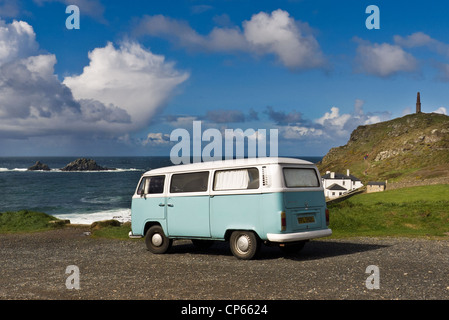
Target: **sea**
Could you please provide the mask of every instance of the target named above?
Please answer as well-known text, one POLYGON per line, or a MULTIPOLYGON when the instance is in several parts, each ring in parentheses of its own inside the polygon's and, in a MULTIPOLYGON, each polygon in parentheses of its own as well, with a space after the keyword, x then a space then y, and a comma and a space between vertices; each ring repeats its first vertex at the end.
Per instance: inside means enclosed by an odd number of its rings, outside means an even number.
MULTIPOLYGON (((169 157, 153 157, 83 157, 95 160, 98 165, 109 168, 115 168, 115 170, 70 172, 61 171, 67 164, 81 157, 0 157, 0 212, 27 210, 43 212, 58 218, 70 220, 70 223, 88 225, 96 221, 113 219, 123 222, 131 221, 131 199, 141 175, 149 170, 172 165, 169 157), (29 171, 28 168, 34 165, 37 161, 46 164, 50 167, 51 171, 29 171)), ((321 160, 321 157, 296 157, 316 163, 321 160)))

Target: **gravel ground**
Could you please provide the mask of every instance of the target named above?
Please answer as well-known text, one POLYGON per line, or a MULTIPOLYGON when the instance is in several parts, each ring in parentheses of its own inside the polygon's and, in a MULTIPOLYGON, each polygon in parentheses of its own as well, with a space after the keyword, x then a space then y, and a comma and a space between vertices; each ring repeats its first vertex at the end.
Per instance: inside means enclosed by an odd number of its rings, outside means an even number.
POLYGON ((387 238, 323 239, 310 241, 299 255, 284 256, 278 248, 262 246, 261 252, 257 260, 245 261, 236 259, 230 252, 227 243, 218 242, 209 249, 200 251, 193 246, 190 241, 176 241, 169 254, 155 255, 147 251, 142 239, 119 240, 95 239, 83 233, 89 229, 67 227, 63 229, 31 234, 0 235, 0 299, 5 300, 178 300, 394 300, 444 300, 449 298, 449 240, 438 240, 387 238), (66 268, 72 264, 79 268, 80 289, 67 289, 66 282, 73 274, 66 274, 66 268), (367 267, 373 265, 379 268, 379 289, 367 289, 366 281, 370 274, 366 273, 367 267))

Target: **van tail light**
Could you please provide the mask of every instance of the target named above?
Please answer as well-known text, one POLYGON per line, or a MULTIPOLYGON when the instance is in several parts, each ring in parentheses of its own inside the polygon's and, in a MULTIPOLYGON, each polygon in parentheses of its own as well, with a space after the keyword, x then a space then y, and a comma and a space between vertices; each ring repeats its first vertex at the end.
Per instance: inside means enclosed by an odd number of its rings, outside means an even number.
POLYGON ((286 214, 283 210, 283 212, 281 212, 281 231, 285 231, 286 229, 286 214))
POLYGON ((329 226, 329 209, 326 208, 325 211, 326 225, 327 226, 329 226))

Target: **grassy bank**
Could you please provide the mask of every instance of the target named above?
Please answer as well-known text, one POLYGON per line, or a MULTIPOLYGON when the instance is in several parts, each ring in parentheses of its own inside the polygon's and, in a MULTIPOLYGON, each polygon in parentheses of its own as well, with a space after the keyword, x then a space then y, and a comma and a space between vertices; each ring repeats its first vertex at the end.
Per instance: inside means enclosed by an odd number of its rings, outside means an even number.
MULTIPOLYGON (((25 210, 14 212, 6 212, 0 213, 0 233, 27 233, 45 231, 54 229, 68 227, 65 222, 45 213, 25 210)), ((130 230, 130 223, 126 223, 122 224, 115 220, 106 220, 108 221, 95 222, 90 227, 91 233, 93 237, 106 238, 129 239, 128 234, 130 230)))
POLYGON ((333 231, 333 237, 366 236, 379 236, 438 237, 449 235, 449 185, 432 185, 406 188, 376 193, 357 195, 339 203, 329 205, 330 215, 330 227, 333 231))
POLYGON ((117 239, 129 239, 128 235, 131 230, 131 222, 121 223, 116 220, 105 220, 107 221, 94 222, 91 226, 92 237, 102 238, 117 239))
POLYGON ((52 216, 48 215, 44 213, 25 210, 14 212, 6 212, 0 213, 0 233, 28 232, 44 231, 62 226, 58 223, 52 223, 51 221, 57 222, 58 219, 52 216))

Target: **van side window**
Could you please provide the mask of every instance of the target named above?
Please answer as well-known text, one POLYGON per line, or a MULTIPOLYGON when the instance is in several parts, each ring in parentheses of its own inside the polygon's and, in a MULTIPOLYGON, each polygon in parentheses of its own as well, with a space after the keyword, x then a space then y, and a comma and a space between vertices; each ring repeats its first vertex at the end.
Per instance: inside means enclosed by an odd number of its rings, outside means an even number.
POLYGON ((257 189, 259 188, 259 170, 256 168, 250 168, 246 169, 228 170, 217 171, 215 172, 214 181, 214 191, 234 190, 257 189))
POLYGON ((143 178, 141 182, 137 191, 137 194, 141 195, 146 194, 158 194, 163 193, 164 187, 165 176, 155 176, 151 177, 147 177, 143 178))
POLYGON ((208 185, 209 172, 197 172, 193 173, 175 174, 172 176, 170 188, 170 193, 193 192, 202 192, 207 191, 208 185))
POLYGON ((288 187, 319 187, 320 185, 315 169, 297 168, 283 168, 283 172, 285 184, 288 187))

